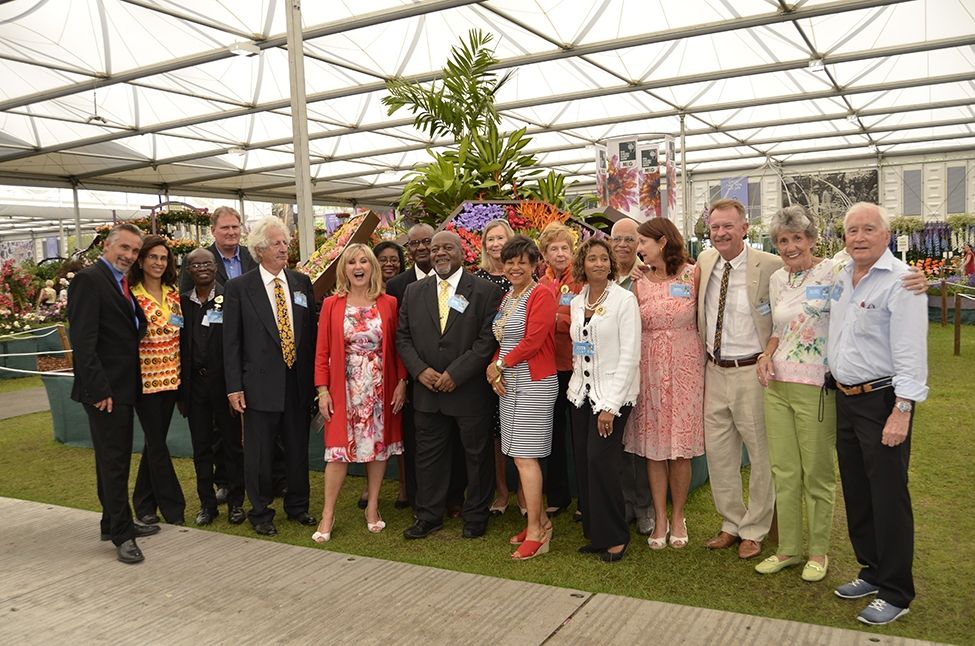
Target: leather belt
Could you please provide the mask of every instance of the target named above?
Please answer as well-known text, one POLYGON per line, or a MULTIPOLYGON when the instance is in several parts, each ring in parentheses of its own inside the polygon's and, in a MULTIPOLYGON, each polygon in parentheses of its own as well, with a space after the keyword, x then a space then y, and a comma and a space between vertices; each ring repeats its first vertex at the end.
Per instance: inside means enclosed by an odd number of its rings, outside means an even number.
POLYGON ((724 359, 715 359, 712 355, 708 354, 708 360, 720 367, 727 368, 752 366, 756 364, 761 353, 749 357, 738 359, 732 359, 728 360, 724 359))
POLYGON ((873 381, 852 385, 836 384, 839 390, 848 396, 855 396, 890 387, 892 386, 892 377, 885 377, 873 381))

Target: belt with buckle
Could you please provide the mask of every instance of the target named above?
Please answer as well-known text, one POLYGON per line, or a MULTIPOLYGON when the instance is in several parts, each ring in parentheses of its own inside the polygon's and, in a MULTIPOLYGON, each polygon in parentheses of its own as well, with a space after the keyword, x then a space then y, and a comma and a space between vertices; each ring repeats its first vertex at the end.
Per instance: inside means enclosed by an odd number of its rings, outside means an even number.
POLYGON ((708 354, 708 360, 712 362, 716 365, 723 368, 742 367, 752 366, 756 364, 761 353, 749 357, 738 359, 715 359, 712 355, 708 354))
POLYGON ((855 396, 890 387, 892 386, 892 377, 885 377, 873 381, 852 385, 846 385, 837 383, 837 388, 847 396, 855 396))

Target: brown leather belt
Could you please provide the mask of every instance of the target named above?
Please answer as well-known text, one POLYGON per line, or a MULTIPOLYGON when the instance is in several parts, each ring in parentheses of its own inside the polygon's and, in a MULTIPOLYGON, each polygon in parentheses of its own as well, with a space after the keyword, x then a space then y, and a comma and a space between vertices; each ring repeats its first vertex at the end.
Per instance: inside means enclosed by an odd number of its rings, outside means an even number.
POLYGON ((756 364, 760 355, 759 354, 741 359, 726 360, 724 359, 715 359, 712 355, 708 354, 708 360, 720 367, 727 368, 752 366, 756 364))
POLYGON ((837 383, 837 388, 847 396, 854 396, 871 392, 892 386, 892 377, 885 377, 873 381, 852 385, 846 385, 837 383))

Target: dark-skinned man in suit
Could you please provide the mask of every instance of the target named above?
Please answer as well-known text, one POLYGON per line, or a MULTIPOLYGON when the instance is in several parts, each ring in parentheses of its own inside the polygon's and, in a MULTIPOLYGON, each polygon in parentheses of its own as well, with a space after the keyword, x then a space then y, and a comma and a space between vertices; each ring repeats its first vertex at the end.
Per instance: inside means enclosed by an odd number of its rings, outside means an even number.
POLYGON ((491 327, 502 296, 500 287, 463 271, 461 240, 455 233, 443 231, 433 236, 430 251, 436 275, 413 283, 406 290, 401 308, 397 336, 397 349, 414 382, 413 397, 416 445, 415 459, 417 483, 415 507, 416 522, 403 533, 407 539, 422 538, 442 528, 451 472, 451 442, 456 435, 464 449, 467 483, 463 512, 465 538, 475 538, 485 534, 493 489, 492 400, 487 382, 481 378, 497 346, 491 327))
POLYGON ((126 274, 137 258, 142 245, 142 232, 132 224, 119 224, 112 229, 106 238, 101 258, 89 267, 79 272, 69 286, 67 307, 70 339, 73 351, 74 380, 71 397, 82 404, 89 420, 92 443, 94 448, 98 497, 102 507, 101 539, 113 541, 118 560, 124 563, 139 563, 145 558, 134 539, 158 533, 159 525, 135 525, 128 501, 128 487, 133 438, 134 407, 141 392, 139 341, 146 330, 146 318, 129 291, 126 274))

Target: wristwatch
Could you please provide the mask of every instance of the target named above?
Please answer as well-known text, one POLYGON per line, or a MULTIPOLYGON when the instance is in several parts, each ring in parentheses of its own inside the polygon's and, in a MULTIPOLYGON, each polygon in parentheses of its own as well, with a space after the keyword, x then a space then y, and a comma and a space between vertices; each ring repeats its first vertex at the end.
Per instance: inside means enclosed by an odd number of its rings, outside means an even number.
POLYGON ((911 402, 906 400, 898 400, 895 405, 897 410, 903 413, 909 413, 912 411, 913 407, 911 402))
POLYGON ((502 372, 504 371, 506 367, 504 364, 502 359, 498 359, 495 363, 495 367, 500 371, 498 372, 502 372))

